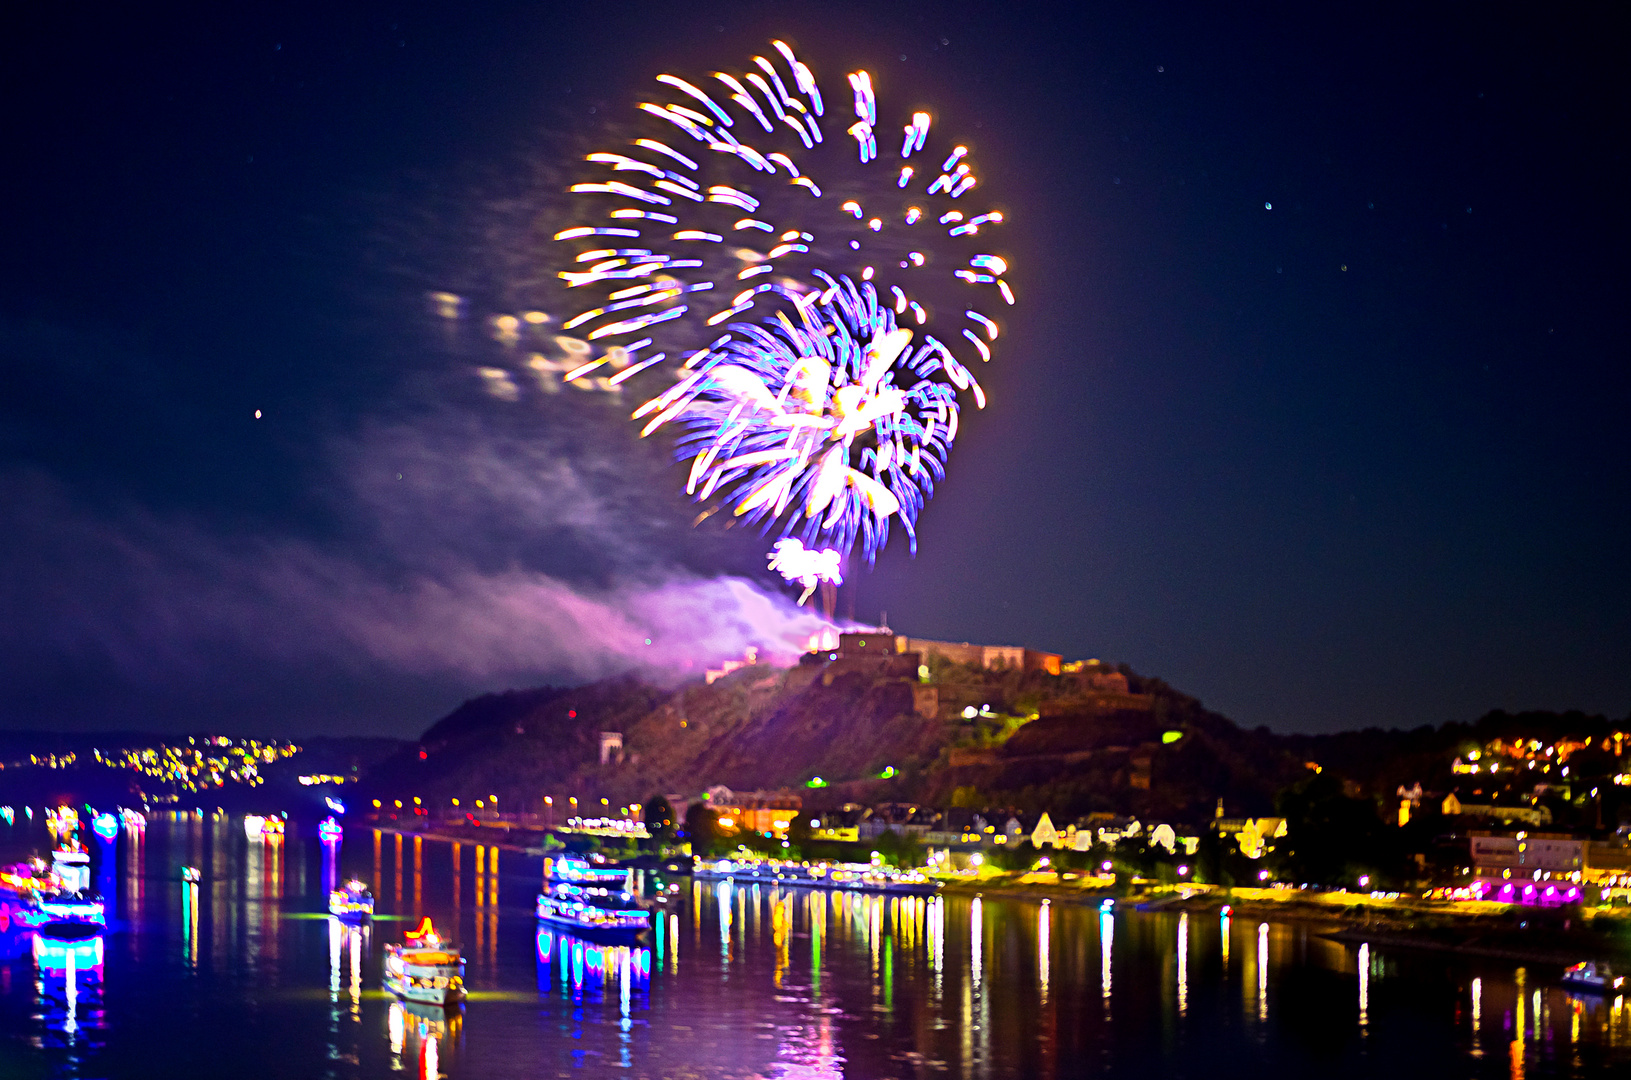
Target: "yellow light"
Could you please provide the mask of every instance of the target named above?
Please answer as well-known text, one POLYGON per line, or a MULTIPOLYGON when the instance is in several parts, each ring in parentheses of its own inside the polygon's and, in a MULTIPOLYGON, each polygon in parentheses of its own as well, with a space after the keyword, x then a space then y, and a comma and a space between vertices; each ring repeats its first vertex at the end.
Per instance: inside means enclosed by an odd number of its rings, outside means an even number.
POLYGON ((379 808, 381 805, 381 801, 377 799, 372 801, 373 808, 379 808))

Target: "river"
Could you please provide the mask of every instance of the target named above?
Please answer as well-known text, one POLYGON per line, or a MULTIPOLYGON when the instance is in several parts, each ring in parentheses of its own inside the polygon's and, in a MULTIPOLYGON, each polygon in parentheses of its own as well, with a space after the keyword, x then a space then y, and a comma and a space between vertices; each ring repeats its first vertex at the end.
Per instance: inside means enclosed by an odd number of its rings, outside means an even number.
MULTIPOLYGON (((0 1076, 81 1078, 268 1077, 382 1078, 713 1077, 1540 1077, 1597 1075, 1631 1067, 1631 1013, 1620 1000, 1565 994, 1552 970, 1332 944, 1307 925, 958 896, 927 900, 678 881, 677 902, 642 948, 612 949, 541 931, 532 914, 542 860, 473 844, 452 845, 351 828, 337 856, 295 822, 286 841, 249 842, 239 818, 159 815, 100 849, 94 867, 111 912, 100 969, 76 973, 72 995, 63 972, 38 973, 27 935, 10 930, 0 974, 0 1076), (444 1014, 400 1006, 380 990, 380 948, 425 914, 464 945, 470 996, 461 1013, 444 1014), (368 930, 345 929, 322 914, 325 881, 335 874, 359 876, 375 890, 380 916, 368 930), (203 870, 199 886, 182 882, 183 865, 203 870)), ((22 820, 0 838, 11 860, 46 840, 22 820)))

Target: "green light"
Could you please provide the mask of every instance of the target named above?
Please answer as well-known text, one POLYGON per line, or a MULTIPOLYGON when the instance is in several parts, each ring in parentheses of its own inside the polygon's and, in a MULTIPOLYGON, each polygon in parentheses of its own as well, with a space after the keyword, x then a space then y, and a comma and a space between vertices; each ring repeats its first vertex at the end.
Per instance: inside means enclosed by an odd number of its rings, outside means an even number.
POLYGON ((896 769, 892 766, 888 766, 879 774, 879 778, 886 779, 893 778, 896 774, 896 769))
POLYGON ((820 788, 828 786, 828 782, 818 776, 810 778, 806 785, 809 788, 820 788))
POLYGON ((1162 739, 1163 744, 1171 744, 1176 742, 1183 738, 1183 732, 1174 730, 1163 732, 1162 739))

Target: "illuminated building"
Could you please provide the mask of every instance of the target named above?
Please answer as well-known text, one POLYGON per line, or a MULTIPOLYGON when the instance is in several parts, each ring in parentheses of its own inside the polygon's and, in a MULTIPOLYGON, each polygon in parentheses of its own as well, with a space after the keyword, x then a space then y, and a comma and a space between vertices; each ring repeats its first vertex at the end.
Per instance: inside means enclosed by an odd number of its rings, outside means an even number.
POLYGON ((792 821, 803 806, 802 797, 793 791, 768 791, 736 792, 722 785, 709 788, 705 796, 709 806, 716 814, 720 828, 726 832, 739 831, 767 833, 780 837, 786 835, 792 821))

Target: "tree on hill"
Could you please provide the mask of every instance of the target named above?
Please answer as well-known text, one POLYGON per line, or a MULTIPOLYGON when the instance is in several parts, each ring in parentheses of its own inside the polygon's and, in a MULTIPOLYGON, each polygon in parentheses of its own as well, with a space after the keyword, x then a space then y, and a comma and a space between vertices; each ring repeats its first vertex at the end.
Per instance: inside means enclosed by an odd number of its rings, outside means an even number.
POLYGON ((1341 781, 1327 772, 1315 775, 1283 792, 1278 802, 1280 814, 1286 819, 1287 837, 1281 846, 1282 872, 1297 881, 1328 886, 1357 885, 1361 877, 1387 876, 1396 880, 1405 874, 1397 830, 1383 823, 1372 800, 1345 795, 1341 781))
POLYGON ((660 847, 674 842, 677 836, 672 806, 664 796, 659 794, 651 797, 643 808, 643 820, 654 845, 660 847))
POLYGON ((883 831, 876 839, 875 848, 885 863, 898 867, 916 867, 922 863, 922 847, 916 835, 903 835, 891 827, 883 831))
POLYGON ((701 801, 691 804, 687 809, 685 820, 685 834, 690 843, 693 854, 705 857, 714 853, 721 842, 716 811, 701 801))

